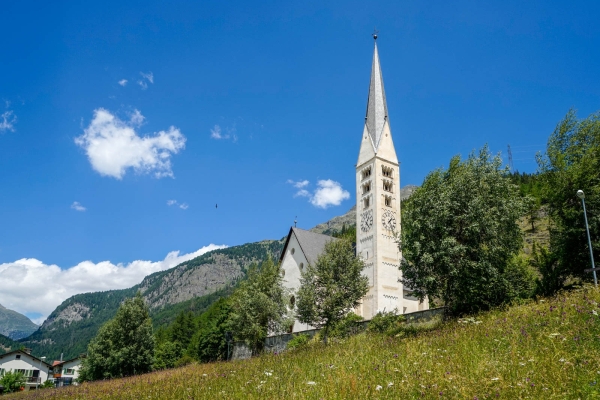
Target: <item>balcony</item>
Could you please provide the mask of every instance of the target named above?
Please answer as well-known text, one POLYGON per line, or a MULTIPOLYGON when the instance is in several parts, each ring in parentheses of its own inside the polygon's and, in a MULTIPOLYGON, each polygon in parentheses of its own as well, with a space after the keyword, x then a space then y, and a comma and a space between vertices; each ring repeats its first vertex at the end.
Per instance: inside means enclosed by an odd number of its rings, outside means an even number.
POLYGON ((41 378, 39 377, 26 377, 26 383, 29 384, 40 384, 41 382, 41 378))

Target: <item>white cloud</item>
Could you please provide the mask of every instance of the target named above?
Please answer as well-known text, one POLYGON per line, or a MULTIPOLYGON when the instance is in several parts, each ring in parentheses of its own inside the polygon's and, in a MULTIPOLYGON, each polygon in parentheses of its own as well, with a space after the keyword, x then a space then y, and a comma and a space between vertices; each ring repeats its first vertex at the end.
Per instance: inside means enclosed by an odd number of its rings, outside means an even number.
POLYGON ((173 177, 171 166, 171 154, 176 154, 185 147, 186 137, 176 128, 171 126, 168 131, 161 131, 151 136, 139 136, 136 130, 142 123, 145 117, 136 109, 128 121, 123 121, 105 109, 99 108, 94 111, 94 116, 88 127, 84 130, 84 134, 75 139, 75 143, 85 150, 93 169, 102 175, 122 179, 130 167, 139 173, 153 173, 158 178, 168 176, 173 177))
POLYGON ((319 188, 315 191, 314 195, 310 198, 310 202, 315 206, 321 208, 327 208, 332 205, 335 206, 340 205, 342 201, 350 198, 350 193, 342 188, 341 184, 332 180, 319 180, 317 184, 319 188))
POLYGON ((145 81, 141 80, 140 79, 137 83, 139 84, 142 89, 142 90, 146 90, 148 87, 147 83, 145 81))
POLYGON ((81 211, 80 212, 86 211, 86 207, 82 206, 79 202, 75 201, 71 206, 71 208, 77 211, 81 211))
POLYGON ((0 264, 0 303, 4 306, 22 313, 38 313, 42 315, 40 321, 44 319, 63 301, 76 294, 88 292, 128 288, 141 282, 144 277, 152 273, 165 270, 210 251, 228 246, 211 244, 194 252, 181 255, 179 251, 175 251, 168 253, 164 260, 154 262, 139 260, 124 264, 114 264, 108 261, 96 263, 89 261, 84 261, 70 268, 62 269, 56 265, 48 265, 36 259, 21 259, 14 262, 0 264))
POLYGON ((123 79, 119 81, 118 80, 118 84, 124 87, 128 82, 128 80, 127 79, 123 79))
POLYGON ((179 205, 179 209, 180 208, 184 210, 188 209, 189 207, 189 205, 185 203, 183 203, 179 205))
MULTIPOLYGON (((14 132, 14 124, 16 123, 17 119, 13 112, 14 111, 8 110, 1 114, 0 115, 0 133, 2 133, 6 131, 10 131, 14 132)), ((9 105, 8 101, 7 103, 7 107, 9 105)))
POLYGON ((147 80, 151 83, 153 84, 154 82, 153 73, 151 72, 146 73, 140 72, 140 74, 143 78, 147 80))
POLYGON ((168 200, 167 203, 168 206, 177 206, 181 209, 186 210, 190 207, 189 206, 187 203, 178 203, 177 200, 168 200))
POLYGON ((238 138, 238 137, 235 132, 236 132, 236 128, 234 123, 234 126, 226 128, 226 132, 224 134, 222 131, 221 127, 218 125, 216 125, 210 130, 211 134, 211 138, 218 140, 225 139, 232 139, 233 142, 237 142, 238 138))
POLYGON ((310 183, 308 180, 294 181, 290 179, 288 179, 287 183, 291 184, 296 188, 301 189, 305 187, 310 183))
POLYGON ((176 205, 177 203, 177 201, 175 200, 168 200, 167 203, 168 206, 176 205))

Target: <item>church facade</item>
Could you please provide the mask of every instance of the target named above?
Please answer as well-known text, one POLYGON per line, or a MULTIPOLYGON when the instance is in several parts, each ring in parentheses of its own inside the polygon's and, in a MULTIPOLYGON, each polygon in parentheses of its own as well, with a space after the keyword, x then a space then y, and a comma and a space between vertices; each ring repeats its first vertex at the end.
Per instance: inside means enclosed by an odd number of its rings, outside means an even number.
MULTIPOLYGON (((356 179, 356 252, 364 261, 366 266, 363 273, 369 279, 369 290, 355 313, 368 320, 379 312, 388 312, 407 313, 428 309, 428 300, 421 302, 411 295, 413 291, 401 282, 402 274, 399 268, 402 255, 396 242, 396 237, 401 231, 400 209, 401 205, 400 190, 400 166, 393 142, 376 40, 375 42, 366 115, 360 145, 358 160, 355 167, 356 179)), ((285 286, 295 293, 300 285, 300 276, 307 263, 314 263, 328 241, 337 239, 328 236, 291 227, 280 260, 285 286)), ((297 321, 290 332, 296 332, 313 328, 297 321)), ((290 308, 294 308, 295 299, 292 295, 290 308)))

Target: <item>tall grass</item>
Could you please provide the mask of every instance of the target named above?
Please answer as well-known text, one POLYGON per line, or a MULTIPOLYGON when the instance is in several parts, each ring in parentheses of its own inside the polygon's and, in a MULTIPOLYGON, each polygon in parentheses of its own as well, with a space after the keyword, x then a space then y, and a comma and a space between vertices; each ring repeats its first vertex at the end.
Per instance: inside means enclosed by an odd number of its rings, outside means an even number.
POLYGON ((249 360, 198 365, 122 379, 88 384, 56 390, 52 389, 26 395, 33 398, 54 399, 295 399, 365 399, 370 398, 395 399, 430 398, 483 399, 583 399, 600 398, 600 292, 589 286, 553 298, 512 307, 504 311, 494 311, 463 320, 446 322, 436 330, 419 333, 415 336, 394 337, 364 333, 327 346, 317 343, 303 349, 277 354, 266 355, 249 360))

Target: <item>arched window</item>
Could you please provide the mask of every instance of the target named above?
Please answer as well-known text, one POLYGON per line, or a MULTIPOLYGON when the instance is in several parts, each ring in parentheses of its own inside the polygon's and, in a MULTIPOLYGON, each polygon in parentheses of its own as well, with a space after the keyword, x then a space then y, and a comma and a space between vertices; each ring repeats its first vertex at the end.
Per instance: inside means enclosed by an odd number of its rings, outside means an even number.
POLYGON ((368 197, 364 198, 363 201, 364 207, 362 208, 367 209, 370 205, 370 198, 368 197))
POLYGON ((384 200, 387 207, 391 207, 392 205, 392 197, 386 195, 384 200))
POLYGON ((392 181, 391 181, 384 179, 383 182, 383 190, 392 193, 393 191, 393 185, 392 181))
POLYGON ((304 264, 302 262, 299 264, 299 268, 301 272, 302 272, 304 268, 304 264))
POLYGON ((291 253, 293 256, 295 252, 295 248, 292 248, 290 252, 291 252, 291 253))
POLYGON ((385 177, 392 178, 393 176, 393 170, 391 167, 383 166, 382 167, 382 175, 385 177))
POLYGON ((293 309, 295 306, 295 296, 292 295, 290 299, 290 307, 293 309))

